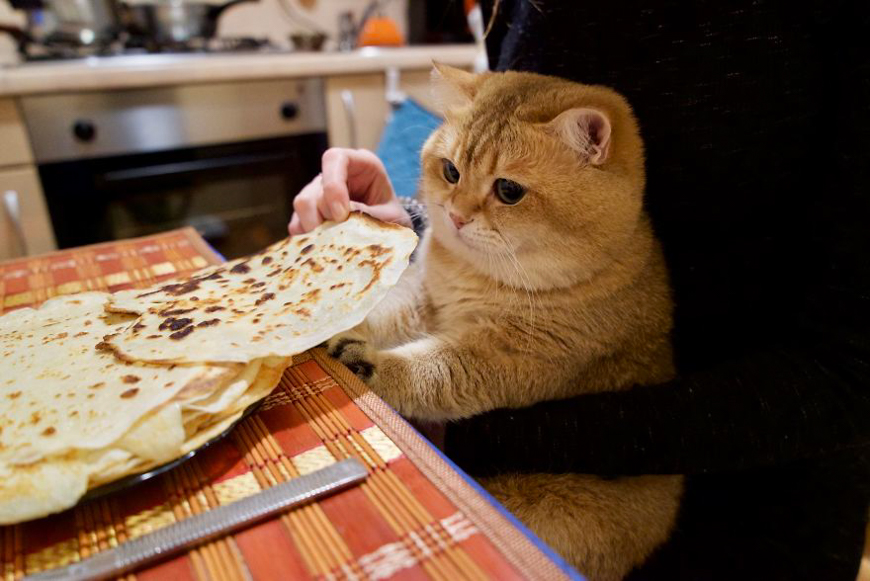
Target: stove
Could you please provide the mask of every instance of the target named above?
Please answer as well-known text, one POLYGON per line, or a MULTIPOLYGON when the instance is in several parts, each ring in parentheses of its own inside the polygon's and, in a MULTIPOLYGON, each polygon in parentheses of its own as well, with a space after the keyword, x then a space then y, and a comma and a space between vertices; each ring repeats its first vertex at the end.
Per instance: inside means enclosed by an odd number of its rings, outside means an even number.
POLYGON ((151 39, 131 37, 105 43, 96 43, 88 45, 61 42, 30 44, 22 56, 24 62, 34 62, 82 59, 92 57, 106 57, 129 56, 149 54, 218 54, 241 53, 271 53, 278 54, 291 52, 289 48, 279 46, 264 38, 243 37, 197 38, 185 42, 169 43, 157 43, 151 39))

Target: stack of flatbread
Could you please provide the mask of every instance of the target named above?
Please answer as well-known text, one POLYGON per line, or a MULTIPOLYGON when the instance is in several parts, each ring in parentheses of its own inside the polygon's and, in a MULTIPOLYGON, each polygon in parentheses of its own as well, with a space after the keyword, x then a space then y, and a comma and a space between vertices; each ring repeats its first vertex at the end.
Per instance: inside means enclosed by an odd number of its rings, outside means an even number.
POLYGON ((91 292, 54 298, 36 309, 20 309, 0 318, 0 524, 16 523, 53 513, 74 505, 90 488, 166 463, 198 447, 233 424, 248 407, 270 394, 294 356, 361 322, 399 278, 418 240, 412 231, 353 213, 345 223, 329 223, 308 234, 279 242, 259 254, 202 270, 187 278, 148 289, 123 291, 115 294, 91 292))

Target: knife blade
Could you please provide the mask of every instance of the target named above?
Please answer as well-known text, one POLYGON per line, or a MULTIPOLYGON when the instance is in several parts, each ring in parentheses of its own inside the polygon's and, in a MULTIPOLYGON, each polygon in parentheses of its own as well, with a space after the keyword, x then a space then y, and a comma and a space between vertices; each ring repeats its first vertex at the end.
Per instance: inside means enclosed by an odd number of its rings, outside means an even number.
POLYGON ((59 581, 97 580, 115 577, 132 569, 206 542, 290 508, 300 505, 359 483, 367 477, 368 473, 365 467, 356 459, 346 459, 306 475, 292 479, 235 502, 209 510, 137 538, 68 566, 41 572, 24 578, 33 581, 59 581))

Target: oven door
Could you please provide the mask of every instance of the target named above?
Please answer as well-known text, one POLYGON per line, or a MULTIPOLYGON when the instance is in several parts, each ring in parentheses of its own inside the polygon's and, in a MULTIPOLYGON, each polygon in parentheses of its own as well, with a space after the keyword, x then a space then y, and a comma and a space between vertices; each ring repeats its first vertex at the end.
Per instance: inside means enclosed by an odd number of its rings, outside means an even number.
POLYGON ((287 235, 286 228, 292 213, 292 197, 319 172, 320 157, 326 148, 326 136, 322 132, 287 137, 149 153, 41 164, 40 174, 58 244, 61 248, 146 235, 191 225, 219 252, 229 259, 251 253, 287 235))

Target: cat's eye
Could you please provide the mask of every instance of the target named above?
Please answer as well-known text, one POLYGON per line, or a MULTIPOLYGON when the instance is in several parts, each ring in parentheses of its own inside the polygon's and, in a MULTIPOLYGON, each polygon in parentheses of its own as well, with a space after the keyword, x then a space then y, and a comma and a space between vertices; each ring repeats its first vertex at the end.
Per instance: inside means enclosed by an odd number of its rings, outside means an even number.
POLYGON ((447 159, 442 159, 442 169, 444 178, 451 184, 456 184, 460 178, 460 174, 454 163, 447 159))
POLYGON ((521 185, 511 180, 499 178, 494 182, 493 189, 499 200, 508 205, 513 205, 519 202, 526 194, 526 189, 521 185))

